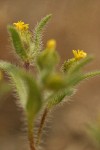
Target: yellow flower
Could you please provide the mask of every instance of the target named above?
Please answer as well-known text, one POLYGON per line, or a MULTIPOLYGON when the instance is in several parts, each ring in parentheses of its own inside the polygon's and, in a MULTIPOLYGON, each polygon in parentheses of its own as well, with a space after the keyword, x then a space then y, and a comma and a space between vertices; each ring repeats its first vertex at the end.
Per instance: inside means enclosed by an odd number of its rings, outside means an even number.
POLYGON ((18 23, 13 23, 13 24, 16 28, 17 29, 20 31, 27 31, 29 27, 29 24, 25 24, 24 22, 20 21, 16 22, 18 23))
POLYGON ((74 58, 78 60, 79 60, 86 57, 87 55, 87 53, 82 50, 73 50, 74 58))
POLYGON ((49 40, 47 42, 47 49, 55 49, 56 47, 56 41, 53 39, 49 40))

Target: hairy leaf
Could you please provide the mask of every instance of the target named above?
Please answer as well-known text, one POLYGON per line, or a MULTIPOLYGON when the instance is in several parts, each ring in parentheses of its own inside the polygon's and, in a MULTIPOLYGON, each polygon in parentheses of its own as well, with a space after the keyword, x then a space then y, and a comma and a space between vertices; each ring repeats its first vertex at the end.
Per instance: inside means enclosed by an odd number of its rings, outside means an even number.
POLYGON ((28 119, 32 119, 35 114, 37 113, 41 106, 41 97, 39 89, 34 79, 30 74, 23 70, 9 63, 2 61, 0 61, 0 68, 7 72, 7 73, 11 78, 11 82, 13 83, 14 87, 15 91, 16 89, 16 94, 17 94, 20 100, 20 102, 26 113, 28 117, 28 119))
POLYGON ((60 103, 65 97, 66 96, 71 96, 73 93, 74 92, 73 89, 68 89, 70 88, 66 89, 68 88, 64 89, 66 88, 62 89, 55 93, 51 95, 48 99, 47 108, 50 108, 60 103))
POLYGON ((8 30, 10 33, 12 41, 14 47, 16 52, 21 59, 25 60, 27 57, 27 55, 24 48, 19 34, 17 30, 12 26, 8 26, 8 30))
POLYGON ((84 79, 88 79, 94 77, 98 75, 100 75, 100 71, 93 71, 91 72, 85 73, 82 77, 81 79, 84 80, 84 79))
POLYGON ((50 15, 52 14, 48 15, 42 19, 39 23, 35 28, 34 35, 34 42, 35 46, 34 51, 40 51, 41 49, 42 36, 42 32, 45 26, 46 26, 52 15, 50 15))
POLYGON ((80 69, 92 60, 92 57, 89 56, 79 61, 72 65, 72 68, 71 66, 67 73, 69 75, 73 74, 72 75, 74 74, 72 73, 77 73, 80 69))

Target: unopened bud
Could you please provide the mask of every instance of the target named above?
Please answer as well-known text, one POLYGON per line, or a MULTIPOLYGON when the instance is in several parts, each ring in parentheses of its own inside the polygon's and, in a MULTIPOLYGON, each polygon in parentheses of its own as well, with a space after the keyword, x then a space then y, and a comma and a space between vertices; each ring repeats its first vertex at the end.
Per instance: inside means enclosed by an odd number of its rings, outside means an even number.
POLYGON ((55 49, 56 47, 56 41, 54 39, 50 39, 52 40, 47 41, 47 49, 55 49))

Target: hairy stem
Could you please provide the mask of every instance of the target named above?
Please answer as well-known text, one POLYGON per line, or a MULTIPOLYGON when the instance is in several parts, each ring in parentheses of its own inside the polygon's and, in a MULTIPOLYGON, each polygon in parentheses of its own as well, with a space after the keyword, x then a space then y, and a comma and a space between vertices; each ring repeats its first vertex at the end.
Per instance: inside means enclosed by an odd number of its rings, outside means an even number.
POLYGON ((43 129, 47 115, 49 110, 46 108, 45 109, 40 122, 40 126, 38 130, 37 137, 36 146, 38 146, 40 142, 43 129))
POLYGON ((28 137, 30 148, 30 150, 36 150, 34 142, 34 137, 33 134, 34 136, 33 131, 33 125, 32 124, 28 124, 28 137))
POLYGON ((23 67, 28 71, 29 71, 30 65, 30 63, 28 62, 24 62, 24 63, 23 67))

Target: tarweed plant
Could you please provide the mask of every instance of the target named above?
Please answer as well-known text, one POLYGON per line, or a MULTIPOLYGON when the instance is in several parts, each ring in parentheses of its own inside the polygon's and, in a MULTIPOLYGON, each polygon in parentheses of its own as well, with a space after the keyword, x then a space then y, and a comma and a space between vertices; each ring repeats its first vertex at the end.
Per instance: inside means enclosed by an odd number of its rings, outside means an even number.
POLYGON ((16 96, 18 100, 25 115, 27 123, 27 129, 28 127, 27 133, 28 141, 29 139, 30 150, 38 150, 42 135, 44 126, 47 118, 48 118, 48 113, 54 108, 58 106, 62 103, 68 102, 70 98, 75 92, 76 86, 84 80, 88 79, 97 75, 100 75, 100 71, 93 71, 85 73, 82 70, 85 65, 92 61, 93 57, 82 50, 73 50, 73 58, 64 61, 62 65, 58 69, 57 65, 58 65, 60 61, 60 57, 56 49, 56 43, 55 39, 48 40, 46 45, 43 50, 42 43, 42 37, 43 31, 45 27, 51 18, 51 14, 43 18, 36 26, 34 30, 30 30, 29 25, 30 24, 26 24, 22 21, 18 21, 17 23, 13 23, 13 25, 9 25, 8 28, 9 35, 15 55, 19 58, 19 66, 11 63, 0 60, 0 69, 6 73, 10 77, 10 81, 16 96), (39 126, 37 130, 37 135, 34 135, 34 129, 36 125, 35 123, 38 118, 41 111, 43 112, 40 120, 39 126))

